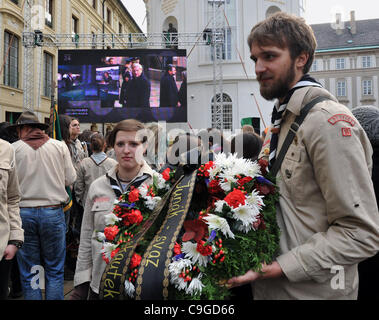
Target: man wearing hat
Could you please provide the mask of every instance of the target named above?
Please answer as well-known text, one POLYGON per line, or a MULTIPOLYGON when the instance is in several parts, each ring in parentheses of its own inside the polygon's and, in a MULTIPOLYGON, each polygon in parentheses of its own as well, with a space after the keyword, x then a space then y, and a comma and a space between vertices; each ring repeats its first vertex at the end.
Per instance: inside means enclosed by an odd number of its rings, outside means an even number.
POLYGON ((49 126, 39 122, 35 114, 30 111, 24 111, 13 126, 8 126, 8 130, 16 130, 20 140, 13 144, 21 194, 20 207, 20 213, 25 234, 24 246, 18 251, 17 258, 19 266, 24 296, 26 300, 42 300, 41 284, 45 276, 45 292, 47 300, 63 300, 64 267, 65 255, 65 231, 66 227, 63 209, 63 205, 67 202, 68 198, 65 187, 73 184, 76 179, 76 172, 72 164, 69 151, 65 143, 51 138, 44 132, 49 126))

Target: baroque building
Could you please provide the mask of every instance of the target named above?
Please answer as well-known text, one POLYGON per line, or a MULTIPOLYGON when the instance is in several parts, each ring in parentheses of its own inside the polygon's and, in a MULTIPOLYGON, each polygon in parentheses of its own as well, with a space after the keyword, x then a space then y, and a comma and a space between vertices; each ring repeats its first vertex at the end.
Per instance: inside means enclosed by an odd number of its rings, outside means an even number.
MULTIPOLYGON (((252 118, 254 127, 261 132, 269 124, 273 103, 265 100, 260 96, 259 87, 254 70, 254 65, 250 58, 250 52, 247 42, 247 38, 253 26, 271 14, 279 11, 283 11, 298 15, 303 15, 304 9, 304 0, 225 0, 225 7, 221 15, 224 19, 224 42, 222 52, 223 112, 223 128, 233 130, 241 128, 241 120, 245 118, 252 118), (261 120, 258 105, 261 111, 263 120, 261 120)), ((186 130, 190 127, 200 129, 214 126, 214 116, 213 69, 214 65, 211 46, 181 45, 179 42, 179 49, 187 49, 188 113, 188 124, 175 124, 186 130)), ((170 24, 180 33, 200 33, 212 27, 213 5, 221 0, 144 0, 147 12, 147 33, 166 33, 170 24)))
POLYGON ((334 23, 319 24, 311 25, 316 37, 318 44, 314 62, 311 68, 311 74, 343 104, 351 109, 357 106, 366 105, 373 105, 379 108, 379 89, 378 85, 379 71, 379 19, 359 20, 355 21, 355 12, 351 10, 350 17, 350 21, 341 21, 340 15, 337 15, 334 23))
MULTIPOLYGON (((24 64, 24 49, 22 41, 22 36, 24 29, 24 6, 27 1, 19 0, 0 0, 0 121, 15 121, 23 110, 23 80, 25 76, 30 77, 29 81, 33 81, 34 85, 34 111, 42 122, 48 122, 51 103, 51 95, 56 90, 52 88, 52 83, 57 82, 58 56, 58 48, 52 47, 36 46, 33 50, 34 61, 32 70, 26 70, 24 64)), ((120 0, 34 0, 31 10, 31 25, 34 30, 38 30, 46 34, 67 34, 75 37, 75 34, 90 34, 94 35, 105 33, 143 33, 139 27, 120 0)), ((75 49, 73 40, 73 47, 64 49, 75 49)), ((96 48, 96 45, 88 48, 96 48)))

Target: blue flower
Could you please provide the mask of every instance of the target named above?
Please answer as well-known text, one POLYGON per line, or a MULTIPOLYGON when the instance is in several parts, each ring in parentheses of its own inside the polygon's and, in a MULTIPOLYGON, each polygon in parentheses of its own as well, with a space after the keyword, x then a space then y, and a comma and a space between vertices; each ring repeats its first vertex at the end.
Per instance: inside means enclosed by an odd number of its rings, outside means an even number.
POLYGON ((208 239, 207 240, 208 243, 212 242, 215 238, 217 233, 215 230, 212 230, 210 235, 208 239))
POLYGON ((182 253, 180 254, 179 254, 173 257, 174 260, 177 261, 184 258, 186 256, 184 255, 186 254, 182 253))
POLYGON ((121 207, 130 208, 134 208, 136 204, 134 203, 130 204, 126 203, 119 203, 118 205, 121 207))
POLYGON ((256 180, 260 183, 263 184, 274 185, 272 182, 263 177, 259 176, 255 178, 257 179, 256 180))

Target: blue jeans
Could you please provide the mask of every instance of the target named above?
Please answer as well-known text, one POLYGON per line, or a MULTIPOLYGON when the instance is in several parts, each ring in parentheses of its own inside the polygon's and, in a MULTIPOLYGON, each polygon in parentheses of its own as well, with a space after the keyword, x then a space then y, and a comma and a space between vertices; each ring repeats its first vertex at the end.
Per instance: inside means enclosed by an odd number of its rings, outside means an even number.
POLYGON ((24 230, 24 244, 17 254, 17 258, 19 266, 21 282, 25 300, 42 300, 41 281, 45 281, 45 295, 47 300, 64 300, 64 268, 66 243, 65 236, 66 225, 64 213, 62 208, 20 208, 20 213, 22 220, 22 226, 24 230))

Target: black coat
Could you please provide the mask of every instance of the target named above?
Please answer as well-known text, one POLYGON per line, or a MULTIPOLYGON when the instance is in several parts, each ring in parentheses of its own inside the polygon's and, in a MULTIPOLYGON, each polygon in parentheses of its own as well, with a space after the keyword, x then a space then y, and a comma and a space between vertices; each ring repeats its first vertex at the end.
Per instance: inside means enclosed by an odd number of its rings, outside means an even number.
POLYGON ((133 78, 130 82, 126 94, 126 103, 127 107, 132 108, 137 108, 150 107, 150 95, 151 87, 150 82, 143 74, 139 77, 133 78))
POLYGON ((165 73, 162 77, 160 81, 160 107, 176 107, 178 103, 179 100, 178 91, 174 77, 167 73, 165 73))
POLYGON ((187 105, 187 81, 185 80, 184 79, 180 87, 178 97, 179 95, 179 101, 182 107, 187 105))

